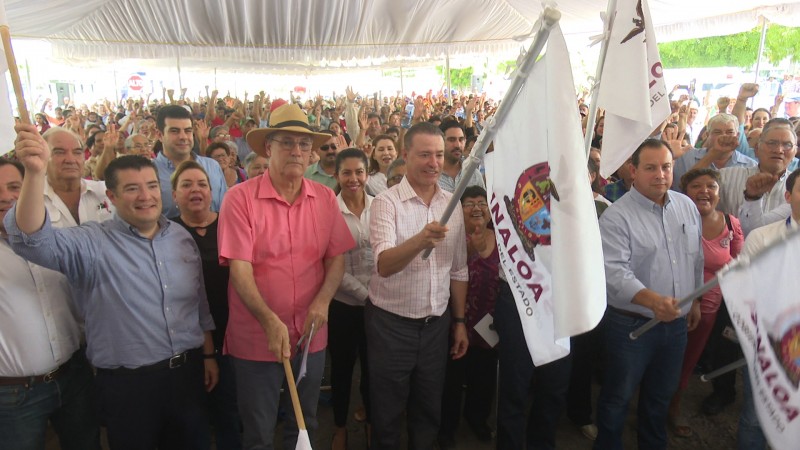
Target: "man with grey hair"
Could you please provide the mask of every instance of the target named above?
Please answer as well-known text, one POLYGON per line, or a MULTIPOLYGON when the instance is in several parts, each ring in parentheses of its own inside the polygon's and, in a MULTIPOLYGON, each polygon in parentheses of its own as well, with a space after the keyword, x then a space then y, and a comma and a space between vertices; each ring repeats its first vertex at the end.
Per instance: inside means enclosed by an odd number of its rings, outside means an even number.
POLYGON ((126 154, 139 155, 152 159, 151 146, 147 137, 141 134, 134 134, 125 139, 124 145, 126 154))
POLYGON ((45 206, 50 216, 53 227, 60 228, 72 227, 88 221, 103 221, 111 218, 113 209, 106 195, 105 182, 82 179, 85 159, 83 146, 79 136, 73 132, 63 128, 57 127, 50 129, 42 136, 49 146, 51 154, 47 164, 44 195, 45 206))
POLYGON ((693 168, 712 168, 717 170, 728 167, 753 167, 758 164, 755 160, 736 151, 739 144, 739 122, 736 116, 729 114, 724 113, 715 115, 707 123, 708 137, 705 143, 705 148, 697 149, 693 148, 674 161, 672 190, 679 190, 681 176, 693 168))

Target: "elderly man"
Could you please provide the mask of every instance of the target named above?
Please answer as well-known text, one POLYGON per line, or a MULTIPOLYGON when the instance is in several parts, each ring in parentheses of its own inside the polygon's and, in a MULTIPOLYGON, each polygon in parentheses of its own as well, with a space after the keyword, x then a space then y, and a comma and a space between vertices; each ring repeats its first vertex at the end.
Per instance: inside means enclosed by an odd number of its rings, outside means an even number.
POLYGON ((371 207, 370 238, 376 264, 369 284, 369 300, 365 308, 365 322, 370 372, 370 394, 372 405, 372 446, 381 449, 399 449, 404 410, 409 431, 409 448, 429 449, 434 447, 439 429, 444 379, 452 317, 453 345, 449 354, 455 359, 463 357, 468 347, 464 316, 468 276, 467 258, 463 214, 454 214, 446 227, 437 223, 452 195, 437 184, 445 158, 443 133, 431 123, 420 123, 410 128, 405 137, 406 176, 402 181, 374 199, 371 207), (429 258, 423 259, 422 254, 427 248, 432 250, 429 258))
POLYGON ((106 186, 104 182, 83 179, 84 169, 84 151, 79 137, 71 131, 61 128, 51 128, 42 137, 49 147, 51 156, 48 160, 44 188, 44 201, 54 227, 61 228, 76 226, 88 221, 103 221, 111 218, 113 210, 106 195, 106 186))
POLYGON ((743 219, 743 228, 749 219, 748 215, 767 212, 784 203, 783 195, 787 173, 787 169, 797 152, 797 137, 791 128, 781 125, 774 125, 769 122, 763 131, 756 146, 755 153, 759 161, 757 166, 751 167, 734 167, 721 170, 719 209, 726 213, 737 215, 743 219), (739 212, 745 202, 751 203, 749 211, 739 212))
POLYGON ((337 146, 339 141, 335 137, 333 132, 328 130, 324 130, 319 133, 328 135, 328 139, 319 146, 314 149, 319 156, 319 161, 310 165, 304 174, 305 178, 318 182, 334 190, 339 186, 334 176, 336 156, 343 148, 337 146))
POLYGON ((16 150, 27 171, 18 202, 3 221, 15 252, 29 261, 63 273, 76 291, 75 300, 86 321, 87 357, 97 369, 96 383, 102 420, 107 426, 109 442, 113 449, 168 448, 208 448, 210 444, 204 390, 210 390, 216 385, 218 373, 210 329, 214 327, 206 300, 199 252, 190 234, 161 215, 160 188, 157 173, 151 161, 139 156, 126 156, 113 160, 106 170, 108 197, 117 210, 114 219, 101 223, 91 222, 63 230, 53 228, 43 202, 44 173, 50 150, 33 126, 19 123, 16 150))
MULTIPOLYGON (((466 141, 466 136, 464 128, 455 120, 447 120, 439 126, 444 135, 445 143, 444 163, 438 183, 441 188, 452 193, 463 176, 462 171, 462 159, 466 156, 464 153, 466 141)), ((472 174, 469 182, 467 186, 477 185, 485 188, 485 186, 481 173, 476 169, 472 174)))
POLYGON ((0 158, 0 255, 4 263, 0 276, 0 325, 0 394, 5 400, 0 405, 0 430, 4 448, 25 449, 44 449, 48 419, 52 423, 63 449, 100 449, 99 424, 96 419, 91 395, 93 374, 83 351, 79 348, 81 336, 79 315, 72 298, 72 292, 66 279, 62 274, 28 262, 15 254, 6 241, 7 236, 2 221, 17 199, 22 187, 24 170, 21 164, 0 158))
POLYGON ((674 161, 672 189, 678 190, 680 185, 680 178, 688 171, 695 168, 710 168, 718 170, 729 167, 753 167, 757 165, 756 161, 735 150, 739 145, 739 122, 735 115, 722 113, 715 116, 710 119, 707 125, 708 138, 705 143, 705 148, 699 149, 693 148, 674 161))
MULTIPOLYGON (((219 217, 219 252, 221 264, 230 266, 229 301, 230 315, 224 351, 231 356, 235 368, 239 410, 244 426, 244 447, 249 448, 271 448, 285 377, 282 361, 293 356, 291 351, 302 339, 308 347, 306 376, 297 385, 306 425, 312 436, 317 427, 316 411, 325 358, 328 306, 344 275, 344 253, 355 245, 337 204, 333 191, 303 177, 312 150, 329 141, 330 135, 311 132, 305 115, 296 104, 285 104, 271 112, 268 128, 252 130, 247 137, 248 143, 259 155, 269 158, 269 170, 262 175, 235 186, 228 193, 219 217)), ((298 431, 293 414, 289 414, 283 431, 284 448, 295 448, 298 431)), ((287 395, 284 399, 284 409, 292 411, 287 395)), ((301 366, 296 359, 295 370, 301 366)))
POLYGON ((610 206, 600 218, 607 283, 608 307, 605 318, 606 372, 597 407, 598 434, 594 449, 622 449, 622 436, 630 400, 639 390, 638 423, 638 448, 643 449, 667 449, 666 421, 669 403, 678 386, 688 330, 694 329, 700 318, 699 300, 678 308, 678 301, 688 295, 703 283, 703 254, 701 250, 702 225, 696 206, 688 197, 668 189, 672 183, 672 152, 663 140, 649 139, 642 143, 632 156, 633 185, 630 191, 610 206), (655 317, 661 321, 656 327, 636 340, 631 340, 628 334, 655 317))

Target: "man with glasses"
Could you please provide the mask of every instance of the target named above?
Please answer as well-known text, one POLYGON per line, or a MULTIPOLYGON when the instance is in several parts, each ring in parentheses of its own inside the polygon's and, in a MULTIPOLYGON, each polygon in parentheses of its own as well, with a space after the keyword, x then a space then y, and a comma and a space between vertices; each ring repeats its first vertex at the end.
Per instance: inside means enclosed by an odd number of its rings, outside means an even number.
POLYGON ((182 161, 194 160, 200 164, 208 174, 212 192, 212 210, 219 211, 227 189, 224 174, 219 164, 211 158, 197 155, 192 152, 194 141, 192 118, 191 113, 180 105, 168 105, 159 110, 157 118, 157 132, 163 148, 154 161, 158 171, 158 176, 162 193, 163 213, 167 218, 179 216, 179 211, 173 199, 170 179, 176 168, 182 161))
POLYGON ((308 179, 318 182, 336 191, 338 185, 334 176, 336 156, 343 148, 337 147, 337 140, 332 131, 324 130, 319 133, 327 134, 329 138, 322 145, 314 148, 319 156, 319 161, 309 166, 304 175, 308 179))
POLYGON ((751 216, 770 211, 785 202, 784 195, 787 169, 797 152, 797 140, 796 135, 792 129, 784 125, 769 123, 765 127, 755 149, 755 153, 759 162, 756 167, 734 167, 722 169, 720 181, 720 198, 719 209, 726 213, 737 215, 741 218, 747 215, 751 216), (753 202, 747 212, 743 214, 739 211, 745 202, 753 202))
POLYGON ((128 137, 125 141, 126 154, 137 155, 143 156, 149 159, 152 159, 152 153, 151 151, 152 147, 147 137, 141 134, 135 134, 128 137))
MULTIPOLYGON (((228 290, 230 315, 224 349, 232 358, 236 376, 239 412, 243 423, 245 448, 272 448, 280 400, 285 411, 293 410, 287 394, 281 400, 281 388, 286 380, 282 361, 290 357, 296 374, 305 366, 305 375, 297 386, 305 422, 312 439, 318 424, 316 412, 325 359, 328 307, 343 277, 344 271, 344 253, 355 245, 332 190, 303 178, 312 150, 331 140, 331 135, 312 132, 307 118, 296 104, 284 104, 270 114, 269 127, 251 130, 246 140, 256 154, 269 159, 269 170, 262 175, 231 187, 220 213, 218 233, 220 263, 230 266, 230 281, 228 290), (308 347, 307 355, 300 351, 302 342, 308 347)), ((295 448, 298 433, 294 414, 288 413, 283 431, 284 448, 295 448)))

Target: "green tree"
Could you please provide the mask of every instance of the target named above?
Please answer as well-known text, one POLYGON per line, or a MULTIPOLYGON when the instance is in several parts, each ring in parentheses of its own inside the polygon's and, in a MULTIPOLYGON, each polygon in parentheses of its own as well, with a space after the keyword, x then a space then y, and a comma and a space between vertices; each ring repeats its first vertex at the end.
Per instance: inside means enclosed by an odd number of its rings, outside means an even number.
MULTIPOLYGON (((472 67, 460 69, 450 68, 451 88, 459 90, 464 90, 470 88, 474 71, 472 67)), ((440 76, 442 76, 443 82, 447 83, 444 66, 437 66, 436 69, 440 76)))
MULTIPOLYGON (((670 68, 714 67, 729 66, 749 68, 755 65, 758 54, 758 49, 760 38, 760 27, 750 31, 731 35, 677 41, 659 44, 659 50, 664 66, 670 68)), ((800 62, 800 28, 791 28, 778 25, 769 25, 765 46, 765 56, 771 63, 776 64, 787 58, 794 62, 800 62)))

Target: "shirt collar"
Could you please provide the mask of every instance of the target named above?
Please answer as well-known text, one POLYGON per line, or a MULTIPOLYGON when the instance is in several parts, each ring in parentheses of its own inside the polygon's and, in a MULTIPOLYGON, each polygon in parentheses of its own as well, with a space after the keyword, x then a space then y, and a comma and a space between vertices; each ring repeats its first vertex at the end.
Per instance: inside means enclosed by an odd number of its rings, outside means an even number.
MULTIPOLYGON (((349 209, 345 203, 342 197, 341 192, 337 196, 337 201, 340 210, 343 214, 347 214, 354 215, 349 209)), ((365 211, 370 209, 371 204, 374 197, 369 195, 365 193, 365 211)))
MULTIPOLYGON (((278 194, 273 184, 268 169, 260 178, 259 182, 257 198, 270 199, 277 199, 285 202, 285 199, 278 194)), ((302 177, 300 192, 297 198, 299 200, 304 197, 316 197, 316 192, 311 187, 310 181, 302 177)))
MULTIPOLYGON (((45 186, 44 195, 51 199, 57 196, 57 195, 52 187, 49 183, 46 175, 45 178, 45 186)), ((81 197, 88 191, 94 191, 96 190, 89 186, 85 179, 80 179, 81 189, 81 197)))
MULTIPOLYGON (((397 186, 400 201, 406 201, 415 198, 422 200, 414 190, 408 181, 408 178, 404 176, 401 182, 397 186)), ((439 198, 444 196, 443 191, 437 183, 433 186, 435 187, 435 192, 431 200, 431 204, 439 198)))
MULTIPOLYGON (((173 170, 177 167, 174 164, 169 158, 165 156, 163 149, 156 157, 156 161, 163 163, 168 169, 173 170)), ((190 160, 197 160, 196 156, 194 152, 190 152, 190 160)))
POLYGON ((628 192, 628 193, 635 202, 647 209, 655 211, 668 207, 666 206, 671 202, 670 191, 668 190, 665 195, 666 195, 665 201, 663 207, 641 194, 636 188, 634 184, 628 192))
POLYGON ((335 176, 327 174, 321 166, 319 162, 316 163, 314 163, 314 168, 313 172, 329 178, 333 178, 335 176))
MULTIPOLYGON (((117 228, 132 235, 143 239, 147 239, 140 233, 138 229, 127 222, 123 219, 115 212, 112 217, 111 221, 117 228)), ((162 213, 158 220, 159 229, 154 237, 165 236, 171 223, 162 213)))

